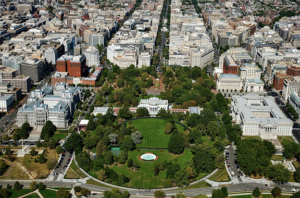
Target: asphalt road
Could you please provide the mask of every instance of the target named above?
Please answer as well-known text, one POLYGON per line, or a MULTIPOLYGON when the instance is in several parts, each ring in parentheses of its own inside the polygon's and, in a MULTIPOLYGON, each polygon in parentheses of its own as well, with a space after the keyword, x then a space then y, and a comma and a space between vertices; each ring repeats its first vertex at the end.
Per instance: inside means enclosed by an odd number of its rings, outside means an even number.
MULTIPOLYGON (((232 184, 227 186, 228 190, 229 193, 233 193, 238 192, 242 193, 245 192, 252 192, 254 188, 258 187, 262 191, 268 191, 270 192, 272 188, 274 188, 275 185, 272 185, 269 187, 262 184, 256 183, 242 183, 238 184, 232 184)), ((169 196, 174 195, 179 192, 181 192, 185 193, 188 197, 193 196, 200 194, 206 194, 211 195, 212 190, 214 189, 218 189, 220 187, 211 187, 207 188, 203 188, 187 189, 188 190, 182 189, 167 191, 164 192, 169 196)), ((48 187, 53 187, 72 188, 75 184, 74 182, 70 182, 50 181, 41 181, 42 182, 48 187)), ((140 194, 139 198, 140 197, 145 196, 153 196, 154 190, 151 190, 150 192, 140 191, 136 190, 138 189, 131 189, 133 190, 129 190, 130 194, 133 195, 140 194)), ((108 188, 97 186, 86 184, 82 184, 81 186, 90 189, 91 191, 95 191, 102 192, 100 191, 111 190, 108 188)), ((287 184, 283 185, 276 185, 276 186, 280 187, 282 191, 287 192, 291 192, 291 189, 296 187, 289 185, 285 185, 287 184)), ((15 182, 9 182, 1 180, 0 183, 1 186, 6 186, 7 184, 14 185, 15 182)), ((20 181, 21 184, 25 187, 29 187, 32 181, 20 181)), ((91 197, 102 197, 99 195, 95 196, 88 196, 91 197)), ((40 181, 35 182, 40 183, 40 181)))

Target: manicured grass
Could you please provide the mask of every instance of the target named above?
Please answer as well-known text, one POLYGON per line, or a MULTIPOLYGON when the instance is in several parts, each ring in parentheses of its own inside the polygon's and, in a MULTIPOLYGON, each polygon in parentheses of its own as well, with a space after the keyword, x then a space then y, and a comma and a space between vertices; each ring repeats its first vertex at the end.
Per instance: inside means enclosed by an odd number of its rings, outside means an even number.
POLYGON ((284 157, 283 155, 273 155, 271 158, 271 160, 277 161, 281 161, 285 158, 284 157))
POLYGON ((79 169, 73 159, 70 166, 80 177, 84 178, 87 176, 79 169))
POLYGON ((215 174, 208 178, 209 179, 214 181, 221 182, 230 181, 230 179, 226 169, 225 168, 223 169, 219 169, 215 174))
POLYGON ((294 143, 295 142, 292 137, 288 136, 278 136, 279 141, 281 142, 286 141, 293 142, 294 143))
POLYGON ((11 192, 10 193, 10 198, 17 198, 24 195, 29 193, 32 192, 30 189, 22 189, 18 191, 14 190, 15 189, 11 189, 7 191, 11 192))
POLYGON ((166 180, 166 170, 159 173, 157 177, 154 177, 154 165, 165 161, 172 162, 179 164, 183 168, 188 166, 189 162, 193 156, 189 149, 186 149, 182 155, 174 155, 165 150, 162 153, 158 150, 147 150, 135 151, 129 152, 129 158, 136 162, 140 165, 140 170, 134 171, 126 166, 127 164, 116 166, 112 165, 111 168, 119 174, 123 174, 131 178, 130 182, 124 185, 128 187, 141 188, 151 188, 149 189, 158 188, 163 188, 163 185, 166 180), (139 160, 139 156, 145 152, 149 152, 153 153, 159 157, 156 161, 148 162, 139 160))
POLYGON ((202 181, 197 183, 196 184, 187 186, 187 187, 176 189, 177 190, 185 190, 199 188, 204 188, 211 187, 211 185, 210 184, 205 182, 206 181, 202 181))
MULTIPOLYGON (((143 119, 133 120, 132 122, 133 126, 139 130, 142 133, 143 137, 143 141, 142 143, 137 145, 137 147, 142 148, 166 148, 168 147, 168 143, 171 135, 164 132, 165 124, 166 126, 166 121, 163 119, 154 119, 148 118, 150 119, 143 119)), ((179 132, 184 132, 184 127, 178 124, 177 123, 176 126, 179 132)))
POLYGON ((53 138, 64 139, 66 138, 67 134, 68 133, 55 133, 53 136, 53 138))
POLYGON ((252 198, 252 195, 239 195, 237 196, 229 196, 232 198, 252 198))
POLYGON ((298 161, 294 161, 293 164, 295 167, 296 168, 298 168, 300 165, 298 161))
MULTIPOLYGON (((265 194, 261 195, 261 198, 273 198, 275 197, 271 194, 265 194)), ((281 198, 290 198, 290 196, 285 195, 281 195, 281 198)))
POLYGON ((259 136, 242 136, 242 139, 254 139, 261 140, 259 136))
POLYGON ((57 198, 57 194, 56 191, 50 190, 46 190, 48 189, 41 191, 40 192, 44 198, 49 198, 47 197, 52 198, 57 198))
POLYGON ((38 194, 34 193, 32 194, 31 194, 23 198, 40 198, 38 194))
POLYGON ((101 183, 97 182, 92 179, 90 179, 86 181, 86 184, 89 184, 102 187, 111 188, 110 186, 107 186, 101 183))
POLYGON ((65 177, 63 178, 68 179, 80 179, 80 177, 75 173, 76 172, 71 169, 73 168, 69 168, 66 173, 65 177))

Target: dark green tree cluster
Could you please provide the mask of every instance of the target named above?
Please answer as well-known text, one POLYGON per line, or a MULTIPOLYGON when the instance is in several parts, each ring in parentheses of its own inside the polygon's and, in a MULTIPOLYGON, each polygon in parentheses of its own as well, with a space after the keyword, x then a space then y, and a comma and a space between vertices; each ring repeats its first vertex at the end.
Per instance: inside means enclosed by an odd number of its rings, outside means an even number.
POLYGON ((293 107, 293 106, 288 103, 287 103, 286 107, 287 107, 288 112, 292 114, 295 119, 298 119, 299 117, 298 113, 296 111, 293 107))
POLYGON ((103 192, 104 198, 129 198, 130 196, 129 192, 128 191, 124 191, 122 192, 118 189, 117 188, 113 188, 113 189, 109 191, 105 191, 103 192))
POLYGON ((210 89, 215 88, 216 84, 213 78, 208 77, 205 69, 201 70, 201 68, 197 67, 190 68, 188 67, 173 67, 171 68, 165 69, 164 74, 163 81, 166 86, 166 91, 161 93, 162 99, 166 99, 170 102, 173 102, 178 105, 182 105, 186 108, 189 106, 201 106, 212 99, 213 95, 210 89), (196 82, 192 84, 192 79, 196 80, 196 82))
POLYGON ((148 109, 145 107, 139 107, 136 112, 136 114, 137 112, 136 117, 149 117, 150 115, 148 109))
POLYGON ((17 134, 16 132, 13 136, 13 138, 15 141, 21 139, 21 138, 23 139, 27 139, 29 137, 29 133, 31 130, 31 126, 30 128, 29 122, 28 124, 27 122, 23 124, 21 128, 22 129, 17 130, 17 134))
POLYGON ((271 143, 266 140, 262 141, 254 139, 246 139, 238 141, 237 150, 237 162, 240 164, 241 168, 246 175, 252 175, 252 174, 256 175, 265 176, 279 183, 284 183, 288 181, 290 177, 290 173, 282 164, 272 165, 270 161, 272 156, 276 151, 275 146, 271 143))
POLYGON ((42 139, 44 139, 49 138, 53 136, 56 130, 56 126, 54 125, 53 124, 51 121, 47 121, 45 125, 42 130, 40 137, 42 139))
POLYGON ((1 162, 0 160, 0 176, 3 175, 3 174, 9 166, 2 160, 1 162))
POLYGON ((295 143, 296 142, 291 142, 288 140, 284 140, 283 139, 282 144, 284 148, 284 153, 283 151, 284 156, 288 159, 290 159, 294 157, 297 157, 299 161, 300 157, 300 145, 295 143))

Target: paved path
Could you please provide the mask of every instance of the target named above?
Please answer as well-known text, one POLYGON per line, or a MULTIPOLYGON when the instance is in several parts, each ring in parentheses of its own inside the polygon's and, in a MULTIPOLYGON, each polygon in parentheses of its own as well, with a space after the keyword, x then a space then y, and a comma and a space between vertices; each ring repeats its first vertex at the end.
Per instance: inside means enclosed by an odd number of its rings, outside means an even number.
POLYGON ((31 194, 37 194, 40 198, 44 198, 41 194, 38 189, 32 192, 19 197, 20 198, 26 197, 27 196, 31 194))

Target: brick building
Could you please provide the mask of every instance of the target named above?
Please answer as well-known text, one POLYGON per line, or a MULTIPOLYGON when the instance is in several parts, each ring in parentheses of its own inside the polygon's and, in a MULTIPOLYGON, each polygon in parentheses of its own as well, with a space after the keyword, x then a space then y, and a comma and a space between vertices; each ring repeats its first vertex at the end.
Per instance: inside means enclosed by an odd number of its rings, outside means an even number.
POLYGON ((277 72, 274 76, 273 80, 274 88, 277 90, 282 90, 283 88, 284 83, 285 79, 287 79, 291 78, 291 76, 286 74, 284 74, 277 72))
POLYGON ((223 73, 228 74, 238 74, 238 66, 235 62, 231 56, 225 56, 224 58, 223 69, 223 73))
POLYGON ((292 66, 287 69, 287 75, 294 76, 300 76, 300 65, 293 64, 292 66))
POLYGON ((68 72, 70 77, 71 76, 78 77, 82 77, 86 75, 87 73, 86 63, 86 59, 85 55, 80 55, 76 56, 70 55, 66 55, 68 56, 63 56, 57 60, 57 71, 60 72, 68 72))

